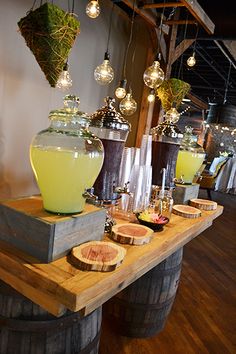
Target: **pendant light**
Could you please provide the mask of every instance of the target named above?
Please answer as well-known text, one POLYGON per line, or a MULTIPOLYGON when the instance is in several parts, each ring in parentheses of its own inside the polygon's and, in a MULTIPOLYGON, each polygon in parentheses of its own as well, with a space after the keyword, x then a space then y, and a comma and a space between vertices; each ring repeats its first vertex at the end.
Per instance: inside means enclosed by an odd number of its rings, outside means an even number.
POLYGON ((68 63, 69 62, 66 62, 63 68, 63 70, 60 75, 57 82, 56 87, 57 88, 62 90, 66 90, 70 88, 72 85, 72 80, 69 73, 68 68, 69 68, 68 63))
POLYGON ((153 103, 155 100, 155 96, 156 98, 155 94, 155 90, 153 89, 151 89, 149 95, 148 94, 147 99, 149 103, 153 103))
POLYGON ((125 97, 126 95, 126 89, 127 81, 126 79, 122 79, 119 84, 120 85, 116 88, 115 92, 115 96, 119 99, 121 99, 125 97))
POLYGON ((109 30, 108 34, 107 47, 104 57, 104 59, 103 63, 96 67, 94 71, 94 77, 96 82, 101 85, 107 85, 113 81, 114 77, 114 71, 110 64, 110 56, 108 51, 110 38, 111 28, 113 11, 114 7, 114 3, 113 3, 111 12, 110 17, 109 30))
POLYGON ((197 27, 195 39, 194 43, 193 52, 191 56, 187 59, 187 65, 190 67, 192 67, 196 65, 196 59, 195 55, 196 55, 195 51, 197 38, 199 29, 198 24, 197 27))
POLYGON ((87 16, 93 19, 98 17, 100 13, 100 7, 98 1, 99 0, 93 0, 89 2, 86 7, 86 12, 87 16))
MULTIPOLYGON (((165 8, 164 6, 163 11, 161 16, 160 27, 159 25, 160 31, 160 37, 158 40, 158 45, 157 54, 153 64, 146 69, 143 75, 143 78, 145 85, 153 89, 157 88, 161 85, 164 80, 165 76, 163 71, 160 66, 161 55, 160 50, 160 44, 162 36, 162 27, 164 15, 165 8)), ((165 0, 164 3, 165 5, 165 0)))
POLYGON ((122 73, 123 77, 115 91, 115 95, 118 99, 122 99, 126 96, 127 90, 126 92, 127 81, 126 77, 127 61, 129 51, 132 40, 133 34, 133 29, 135 13, 134 8, 134 0, 133 2, 133 10, 132 14, 130 30, 129 39, 125 52, 124 60, 123 64, 123 68, 122 73))
POLYGON ((146 69, 143 75, 143 78, 145 85, 151 88, 155 89, 159 87, 162 83, 164 80, 164 73, 162 69, 160 68, 160 64, 158 60, 155 60, 151 66, 146 69))
POLYGON ((128 116, 134 114, 137 109, 137 104, 135 100, 134 100, 132 96, 132 93, 131 88, 128 93, 126 95, 124 99, 122 99, 119 105, 119 108, 122 114, 128 116))

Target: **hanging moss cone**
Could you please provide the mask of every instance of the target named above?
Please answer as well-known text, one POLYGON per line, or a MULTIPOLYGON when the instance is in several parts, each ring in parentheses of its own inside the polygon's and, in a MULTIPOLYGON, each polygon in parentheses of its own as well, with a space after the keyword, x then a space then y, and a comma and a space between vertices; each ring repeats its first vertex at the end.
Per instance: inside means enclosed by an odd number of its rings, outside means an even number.
POLYGON ((180 105, 182 100, 189 91, 191 86, 187 83, 181 80, 175 78, 171 78, 164 81, 159 88, 158 86, 156 93, 161 101, 161 103, 163 108, 166 112, 172 108, 174 105, 177 110, 180 105))
POLYGON ((31 11, 23 18, 18 23, 19 29, 26 42, 27 45, 34 55, 40 67, 44 73, 48 81, 52 87, 55 87, 60 74, 68 57, 70 51, 79 32, 80 25, 79 21, 70 14, 53 4, 49 3, 46 3, 35 10, 31 11))

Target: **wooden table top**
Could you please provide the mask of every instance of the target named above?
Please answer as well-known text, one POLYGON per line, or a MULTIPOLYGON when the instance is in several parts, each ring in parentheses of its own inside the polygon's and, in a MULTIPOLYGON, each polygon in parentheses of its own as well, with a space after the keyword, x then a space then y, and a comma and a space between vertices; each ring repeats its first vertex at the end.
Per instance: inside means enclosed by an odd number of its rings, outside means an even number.
MULTIPOLYGON (((126 245, 121 245, 127 249, 127 253, 122 264, 115 270, 111 272, 105 272, 81 271, 71 264, 68 257, 64 257, 47 264, 41 263, 34 258, 24 253, 1 241, 0 244, 0 279, 7 283, 34 302, 56 316, 61 316, 68 308, 72 311, 81 311, 82 315, 87 315, 117 293, 137 279, 194 238, 200 234, 206 229, 212 225, 213 220, 223 213, 223 206, 218 206, 216 210, 212 211, 202 211, 201 217, 194 219, 187 219, 173 214, 169 223, 164 228, 163 232, 156 232, 151 242, 142 246, 126 245)), ((105 235, 105 241, 114 242, 105 235)))

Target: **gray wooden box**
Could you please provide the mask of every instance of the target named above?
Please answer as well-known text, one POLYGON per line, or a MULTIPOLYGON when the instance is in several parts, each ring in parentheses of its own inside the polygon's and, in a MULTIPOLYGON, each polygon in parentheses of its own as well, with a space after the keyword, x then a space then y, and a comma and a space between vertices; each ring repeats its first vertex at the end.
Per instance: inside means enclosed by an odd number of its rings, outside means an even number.
POLYGON ((194 198, 198 198, 199 190, 199 184, 195 183, 194 183, 190 185, 175 184, 177 185, 173 191, 173 194, 172 194, 174 201, 175 204, 188 204, 189 200, 194 198))
POLYGON ((40 196, 32 196, 23 198, 2 201, 0 205, 0 239, 9 243, 36 258, 40 261, 47 263, 66 255, 70 252, 71 248, 82 243, 92 240, 101 240, 104 235, 104 229, 106 217, 106 210, 86 203, 85 210, 81 213, 68 216, 57 215, 46 212, 43 208, 42 200, 40 196))

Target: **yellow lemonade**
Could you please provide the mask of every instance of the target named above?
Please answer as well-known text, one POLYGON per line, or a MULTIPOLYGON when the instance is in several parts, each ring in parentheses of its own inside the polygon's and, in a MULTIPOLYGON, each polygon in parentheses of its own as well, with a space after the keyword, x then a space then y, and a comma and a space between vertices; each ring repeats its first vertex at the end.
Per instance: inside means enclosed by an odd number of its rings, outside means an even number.
POLYGON ((181 149, 178 153, 177 161, 176 166, 176 178, 179 179, 182 177, 184 181, 184 183, 189 184, 191 184, 193 180, 195 175, 201 166, 204 160, 205 156, 205 154, 201 153, 196 153, 189 151, 181 151, 181 149))
POLYGON ((85 203, 84 197, 82 196, 86 188, 91 188, 93 185, 98 175, 103 163, 103 156, 97 152, 83 153, 76 151, 72 151, 54 147, 41 148, 39 147, 31 147, 30 152, 30 159, 43 200, 44 208, 49 211, 59 213, 75 213, 80 212, 84 209, 85 203))

